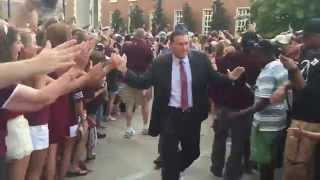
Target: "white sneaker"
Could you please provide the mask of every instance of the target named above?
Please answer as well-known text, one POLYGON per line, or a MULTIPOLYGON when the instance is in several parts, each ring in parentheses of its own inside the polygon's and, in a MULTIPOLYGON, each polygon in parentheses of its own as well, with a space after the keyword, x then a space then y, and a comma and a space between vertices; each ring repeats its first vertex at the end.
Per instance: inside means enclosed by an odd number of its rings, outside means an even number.
POLYGON ((108 116, 108 120, 112 121, 116 121, 117 119, 116 118, 112 116, 108 116))
POLYGON ((127 129, 127 131, 125 133, 124 138, 130 139, 131 137, 135 135, 135 130, 132 128, 131 128, 127 129))
POLYGON ((179 180, 184 180, 185 174, 186 173, 182 172, 180 174, 179 180))
POLYGON ((179 180, 184 180, 184 176, 180 175, 179 180))

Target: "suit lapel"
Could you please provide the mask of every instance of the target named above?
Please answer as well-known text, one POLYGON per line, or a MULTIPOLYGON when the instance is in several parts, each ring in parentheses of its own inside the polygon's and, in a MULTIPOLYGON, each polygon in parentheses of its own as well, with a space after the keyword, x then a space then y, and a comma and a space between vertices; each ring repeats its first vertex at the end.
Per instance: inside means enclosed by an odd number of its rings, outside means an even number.
POLYGON ((193 56, 192 52, 191 51, 188 55, 191 72, 192 84, 192 90, 194 90, 194 86, 196 78, 195 76, 197 72, 196 63, 196 61, 193 56))
POLYGON ((166 84, 165 84, 169 92, 168 93, 170 97, 171 89, 172 73, 172 64, 173 58, 172 60, 172 56, 171 52, 169 56, 168 54, 169 58, 168 56, 168 61, 166 61, 165 66, 165 71, 163 75, 163 77, 165 81, 166 84))

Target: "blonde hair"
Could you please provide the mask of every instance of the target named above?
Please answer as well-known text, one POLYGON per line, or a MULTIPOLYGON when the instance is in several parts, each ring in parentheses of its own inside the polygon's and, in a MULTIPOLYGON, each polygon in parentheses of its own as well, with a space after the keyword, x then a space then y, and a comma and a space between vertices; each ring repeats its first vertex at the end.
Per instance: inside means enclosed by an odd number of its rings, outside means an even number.
POLYGON ((31 32, 20 32, 21 41, 24 46, 25 47, 29 47, 33 46, 36 42, 35 43, 36 38, 35 40, 35 34, 31 32))

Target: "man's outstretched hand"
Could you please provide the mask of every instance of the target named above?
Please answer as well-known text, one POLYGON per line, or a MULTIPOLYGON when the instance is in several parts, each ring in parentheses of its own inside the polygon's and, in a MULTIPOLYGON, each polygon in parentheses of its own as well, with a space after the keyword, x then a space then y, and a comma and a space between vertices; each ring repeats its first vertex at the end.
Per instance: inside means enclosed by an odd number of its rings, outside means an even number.
POLYGON ((127 71, 127 59, 126 55, 121 56, 117 54, 112 54, 111 57, 112 62, 112 66, 116 69, 122 72, 122 73, 126 73, 127 71))

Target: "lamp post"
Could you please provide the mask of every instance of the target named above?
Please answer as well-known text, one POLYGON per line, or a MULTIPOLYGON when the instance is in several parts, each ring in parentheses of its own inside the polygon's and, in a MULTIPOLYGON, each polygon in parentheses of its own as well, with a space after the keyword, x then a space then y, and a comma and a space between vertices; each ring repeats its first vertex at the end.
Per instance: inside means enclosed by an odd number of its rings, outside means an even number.
POLYGON ((133 5, 131 1, 129 4, 128 13, 128 33, 132 32, 131 31, 131 14, 133 5))
POLYGON ((62 5, 64 18, 66 15, 66 4, 65 0, 62 0, 62 5))
POLYGON ((11 0, 7 0, 7 6, 8 12, 7 10, 8 14, 8 20, 11 16, 11 0))

